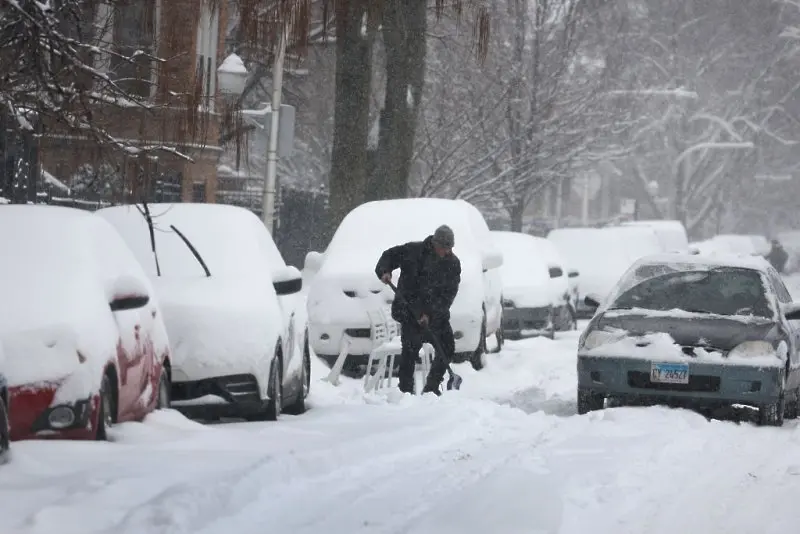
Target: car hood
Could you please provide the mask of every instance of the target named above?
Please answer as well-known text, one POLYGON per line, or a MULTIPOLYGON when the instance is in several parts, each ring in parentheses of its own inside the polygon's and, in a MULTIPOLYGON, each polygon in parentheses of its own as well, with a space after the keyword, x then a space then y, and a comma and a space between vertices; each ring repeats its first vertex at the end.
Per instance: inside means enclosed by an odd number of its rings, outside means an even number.
POLYGON ((727 352, 743 342, 763 340, 773 341, 778 332, 773 321, 745 322, 716 316, 712 318, 704 318, 699 314, 695 317, 651 317, 639 315, 606 314, 598 316, 591 329, 604 330, 621 330, 628 333, 631 337, 657 333, 668 334, 676 344, 687 347, 703 347, 727 352))
POLYGON ((248 372, 258 369, 266 359, 271 359, 278 339, 284 331, 285 319, 275 296, 260 280, 253 280, 251 284, 241 280, 214 280, 210 279, 195 281, 173 282, 162 282, 158 284, 161 308, 171 345, 173 366, 191 378, 248 372))

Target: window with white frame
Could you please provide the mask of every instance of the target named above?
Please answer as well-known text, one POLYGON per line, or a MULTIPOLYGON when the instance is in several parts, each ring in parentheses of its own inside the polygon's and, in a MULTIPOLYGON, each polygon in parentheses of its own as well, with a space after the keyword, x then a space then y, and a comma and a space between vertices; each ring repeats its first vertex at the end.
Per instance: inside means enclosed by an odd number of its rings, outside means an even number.
POLYGON ((219 37, 219 13, 217 9, 212 10, 208 2, 202 2, 197 34, 197 75, 202 84, 202 106, 209 111, 214 111, 214 99, 216 92, 216 78, 217 56, 219 37))

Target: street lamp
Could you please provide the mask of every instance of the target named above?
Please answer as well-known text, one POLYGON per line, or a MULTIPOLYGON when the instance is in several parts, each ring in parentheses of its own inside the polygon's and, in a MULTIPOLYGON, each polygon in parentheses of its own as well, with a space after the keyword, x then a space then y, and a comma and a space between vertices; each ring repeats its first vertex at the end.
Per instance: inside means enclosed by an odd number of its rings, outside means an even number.
POLYGON ((217 69, 218 86, 223 94, 236 98, 240 97, 243 94, 246 84, 248 73, 243 61, 237 54, 230 54, 217 69))
MULTIPOLYGON (((282 78, 287 36, 285 32, 280 37, 273 67, 273 78, 272 97, 270 105, 261 110, 243 110, 243 116, 245 120, 262 128, 266 128, 265 119, 269 119, 269 134, 267 152, 267 164, 265 170, 265 184, 263 196, 262 215, 263 221, 269 232, 273 235, 277 172, 279 126, 279 119, 281 107, 282 78)), ((219 86, 221 91, 230 95, 240 96, 244 92, 247 76, 247 70, 241 58, 235 54, 230 54, 217 70, 219 86)))

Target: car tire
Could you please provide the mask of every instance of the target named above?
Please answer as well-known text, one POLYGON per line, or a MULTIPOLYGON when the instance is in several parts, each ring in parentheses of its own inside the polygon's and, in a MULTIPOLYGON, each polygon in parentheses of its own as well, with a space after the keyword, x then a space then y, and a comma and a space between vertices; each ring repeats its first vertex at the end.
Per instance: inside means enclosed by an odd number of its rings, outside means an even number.
POLYGON ((476 371, 480 371, 485 367, 486 359, 486 318, 484 314, 483 322, 482 323, 478 346, 470 358, 470 362, 472 366, 476 371))
POLYGON ((786 406, 784 394, 782 392, 777 402, 763 405, 759 407, 758 418, 758 422, 759 426, 777 426, 779 427, 783 425, 786 406))
POLYGON ((159 381, 156 410, 169 409, 171 404, 171 385, 166 367, 162 367, 161 375, 159 381))
POLYGON ((7 464, 10 460, 11 455, 10 434, 10 420, 8 408, 4 400, 3 396, 0 396, 0 465, 7 464))
POLYGON ((800 415, 800 389, 794 391, 793 397, 789 401, 785 403, 785 412, 784 419, 797 419, 800 415))
POLYGON ((282 411, 289 414, 298 415, 305 413, 306 409, 305 401, 310 391, 310 364, 311 360, 309 347, 307 339, 305 340, 303 354, 303 360, 299 380, 300 384, 298 384, 300 393, 292 404, 284 408, 282 411))
POLYGON ((501 321, 501 326, 497 329, 495 333, 496 345, 497 345, 496 349, 491 352, 495 353, 501 353, 505 341, 504 332, 502 326, 502 319, 501 321))
POLYGON ((109 440, 108 431, 117 423, 117 401, 116 388, 112 376, 109 371, 105 371, 101 384, 96 435, 96 440, 102 441, 109 440))
POLYGON ((577 398, 577 411, 579 415, 583 415, 592 411, 596 411, 604 409, 605 399, 604 395, 595 392, 589 389, 579 388, 577 398))

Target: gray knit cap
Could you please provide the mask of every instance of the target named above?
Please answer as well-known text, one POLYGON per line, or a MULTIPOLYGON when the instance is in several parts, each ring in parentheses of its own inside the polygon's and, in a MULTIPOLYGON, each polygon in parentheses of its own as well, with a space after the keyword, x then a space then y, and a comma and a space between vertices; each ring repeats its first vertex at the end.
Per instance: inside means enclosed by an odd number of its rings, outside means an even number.
POLYGON ((443 225, 437 228, 433 236, 433 243, 443 248, 453 248, 454 244, 454 235, 453 231, 448 225, 443 225))

